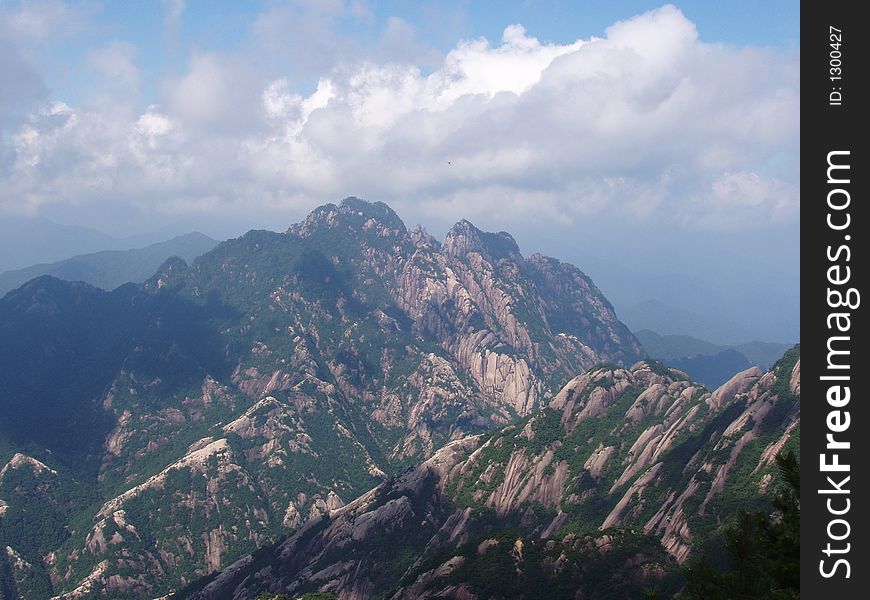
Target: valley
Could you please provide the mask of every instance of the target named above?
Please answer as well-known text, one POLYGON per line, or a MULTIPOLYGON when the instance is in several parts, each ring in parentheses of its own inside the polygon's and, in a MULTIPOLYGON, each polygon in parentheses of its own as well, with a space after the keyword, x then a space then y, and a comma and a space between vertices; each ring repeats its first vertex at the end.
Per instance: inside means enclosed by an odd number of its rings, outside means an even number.
POLYGON ((634 364, 643 350, 592 282, 575 267, 537 254, 525 259, 508 233, 483 233, 466 220, 456 224, 441 243, 421 229, 409 230, 388 206, 349 198, 338 205, 324 205, 283 234, 259 231, 222 243, 190 264, 171 258, 142 285, 128 284, 110 292, 42 276, 0 299, 3 381, 0 445, 3 463, 12 465, 0 483, 0 497, 6 505, 0 526, 7 550, 6 581, 24 596, 50 593, 63 597, 146 597, 176 590, 336 509, 390 477, 429 458, 444 445, 533 415, 571 378, 598 364, 634 364), (53 509, 47 519, 26 509, 35 500, 53 509), (45 535, 26 535, 35 526, 45 535))

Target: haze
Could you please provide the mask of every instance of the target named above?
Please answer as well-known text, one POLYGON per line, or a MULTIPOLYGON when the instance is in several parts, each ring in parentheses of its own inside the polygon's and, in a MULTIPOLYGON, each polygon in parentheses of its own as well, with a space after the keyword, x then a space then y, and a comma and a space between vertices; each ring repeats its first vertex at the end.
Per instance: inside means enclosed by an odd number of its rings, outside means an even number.
POLYGON ((27 224, 43 220, 95 229, 116 238, 151 239, 196 230, 221 239, 252 228, 283 230, 317 205, 353 195, 390 204, 410 227, 420 223, 439 238, 461 217, 483 229, 511 231, 525 255, 539 251, 574 263, 592 276, 621 313, 648 299, 728 325, 734 338, 790 342, 799 340, 799 2, 682 3, 677 6, 640 2, 423 3, 303 0, 238 4, 219 2, 108 3, 0 2, 0 231, 23 259, 51 252, 62 236, 29 236, 27 224))

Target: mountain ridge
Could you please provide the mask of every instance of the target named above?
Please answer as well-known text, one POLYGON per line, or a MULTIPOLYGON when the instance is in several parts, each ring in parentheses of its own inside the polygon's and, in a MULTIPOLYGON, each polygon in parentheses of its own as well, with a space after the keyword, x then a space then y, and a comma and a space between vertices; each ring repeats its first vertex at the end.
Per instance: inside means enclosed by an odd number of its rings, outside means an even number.
MULTIPOLYGON (((388 476, 426 459, 445 444, 531 414, 570 377, 598 363, 631 363, 641 356, 641 347, 591 280, 574 266, 536 255, 523 259, 511 237, 481 232, 466 221, 445 237, 459 256, 419 228, 411 231, 387 205, 351 198, 319 208, 283 233, 255 231, 222 243, 190 262, 168 258, 143 285, 128 284, 110 292, 44 277, 0 298, 0 355, 4 356, 0 451, 22 451, 58 470, 60 480, 38 501, 59 505, 56 524, 38 545, 14 549, 30 567, 11 576, 22 593, 46 587, 69 597, 145 597, 163 594, 212 571, 358 496, 388 476), (67 489, 89 489, 97 498, 65 503, 51 499, 67 489), (100 426, 84 435, 77 423, 85 417, 100 426)), ((0 526, 13 533, 47 525, 22 509, 28 497, 0 491, 7 508, 0 526)))
POLYGON ((757 341, 733 345, 718 345, 686 335, 661 335, 651 330, 637 330, 635 335, 652 358, 662 360, 673 366, 685 371, 694 379, 703 383, 708 387, 717 387, 729 379, 734 372, 746 369, 753 365, 766 369, 777 361, 792 345, 757 341))
POLYGON ((0 296, 41 275, 49 275, 68 281, 83 281, 101 289, 110 290, 130 282, 141 283, 151 276, 165 260, 171 256, 176 255, 190 262, 197 256, 213 248, 218 242, 196 231, 141 248, 125 250, 107 250, 74 256, 54 263, 44 263, 0 273, 0 296))
POLYGON ((681 588, 676 563, 685 561, 692 546, 699 552, 721 531, 720 516, 735 515, 734 506, 762 507, 779 474, 772 466, 773 456, 799 439, 800 361, 796 348, 766 374, 751 368, 712 392, 697 389, 678 372, 643 362, 626 369, 596 368, 570 381, 546 407, 525 420, 492 433, 452 441, 418 467, 406 471, 329 514, 313 519, 283 542, 243 558, 220 573, 176 594, 174 598, 251 600, 261 592, 295 594, 318 591, 334 593, 343 600, 379 597, 401 600, 417 598, 539 597, 540 585, 547 585, 552 598, 586 597, 607 598, 638 597, 652 589, 673 594, 681 588), (612 446, 596 446, 595 422, 609 418, 622 433, 608 433, 612 446), (611 417, 617 414, 628 420, 623 426, 611 417), (662 553, 659 538, 671 557, 662 553), (665 482, 676 477, 675 487, 665 482))

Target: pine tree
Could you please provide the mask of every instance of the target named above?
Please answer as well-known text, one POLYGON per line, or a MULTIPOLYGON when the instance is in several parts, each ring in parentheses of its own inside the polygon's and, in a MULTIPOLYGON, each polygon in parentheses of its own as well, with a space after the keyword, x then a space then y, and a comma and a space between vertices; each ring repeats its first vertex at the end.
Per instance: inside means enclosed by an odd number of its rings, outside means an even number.
POLYGON ((800 581, 799 572, 800 544, 800 503, 799 499, 800 481, 799 463, 793 451, 776 456, 776 463, 784 484, 773 499, 774 511, 773 515, 757 512, 744 512, 736 523, 725 531, 725 548, 731 560, 731 568, 725 572, 715 569, 703 558, 690 565, 685 571, 687 584, 680 597, 689 600, 752 600, 756 599, 789 600, 799 598, 800 581))

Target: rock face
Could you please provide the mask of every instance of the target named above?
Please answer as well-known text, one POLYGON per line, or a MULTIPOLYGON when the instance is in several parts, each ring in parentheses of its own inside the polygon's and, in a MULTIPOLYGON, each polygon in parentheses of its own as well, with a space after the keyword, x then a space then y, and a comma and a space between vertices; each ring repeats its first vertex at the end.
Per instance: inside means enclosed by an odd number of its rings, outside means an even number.
POLYGON ((589 279, 572 266, 536 254, 524 261, 513 238, 505 232, 494 234, 482 232, 467 221, 461 221, 450 231, 441 247, 431 241, 419 245, 402 265, 391 288, 399 306, 413 319, 415 326, 434 335, 441 346, 470 373, 480 388, 501 397, 502 403, 522 417, 538 407, 542 395, 552 391, 551 380, 565 380, 568 374, 605 360, 622 361, 641 354, 640 347, 617 320, 612 308, 589 279))
MULTIPOLYGON (((145 285, 126 285, 109 293, 43 276, 0 298, 0 460, 18 477, 60 482, 40 486, 57 508, 45 538, 24 548, 22 542, 11 545, 54 595, 153 597, 170 592, 317 518, 341 511, 344 503, 406 467, 424 461, 443 445, 531 415, 571 377, 599 363, 631 364, 640 357, 641 348, 591 281, 575 267, 538 255, 524 258, 509 233, 485 233, 463 220, 440 243, 421 229, 409 231, 390 207, 349 197, 339 205, 324 205, 282 234, 257 230, 224 243, 189 264, 170 258, 145 285), (14 452, 33 454, 24 465, 14 452)), ((518 458, 513 470, 535 469, 544 491, 528 493, 527 498, 550 502, 568 473, 556 460, 526 462, 518 458)), ((1 494, 4 530, 22 531, 27 518, 11 498, 1 494)), ((21 597, 38 588, 22 583, 21 597)))
POLYGON ((398 600, 428 598, 540 597, 541 586, 546 586, 548 597, 640 597, 644 588, 672 589, 674 568, 740 510, 769 506, 768 492, 777 476, 770 463, 778 451, 797 446, 799 427, 799 358, 795 348, 766 373, 742 373, 711 394, 675 370, 644 361, 629 368, 597 368, 570 381, 543 410, 493 433, 453 441, 420 466, 384 483, 328 516, 311 522, 281 544, 241 560, 211 580, 191 588, 180 596, 198 600, 221 598, 250 600, 263 591, 293 595, 316 590, 332 592, 343 600, 382 597, 398 600))

